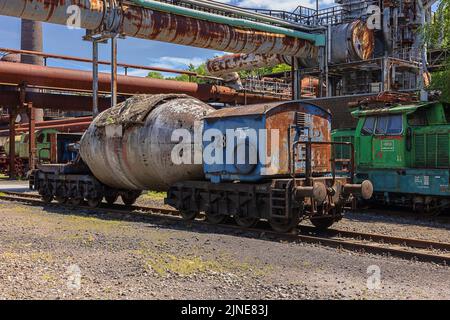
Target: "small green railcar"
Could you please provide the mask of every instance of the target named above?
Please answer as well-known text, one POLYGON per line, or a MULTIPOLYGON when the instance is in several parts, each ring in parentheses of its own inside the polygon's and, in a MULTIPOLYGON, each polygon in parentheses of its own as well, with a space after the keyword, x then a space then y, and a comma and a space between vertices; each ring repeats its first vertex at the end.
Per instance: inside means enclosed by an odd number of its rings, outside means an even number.
MULTIPOLYGON (((370 180, 374 187, 374 195, 373 200, 381 203, 412 206, 415 211, 432 211, 450 207, 450 145, 450 105, 437 102, 410 104, 368 109, 361 108, 352 112, 353 116, 359 119, 356 129, 336 130, 331 134, 334 141, 340 141, 353 142, 355 147, 356 180, 370 180)), ((336 148, 335 153, 335 158, 347 158, 350 152, 349 148, 336 148)))

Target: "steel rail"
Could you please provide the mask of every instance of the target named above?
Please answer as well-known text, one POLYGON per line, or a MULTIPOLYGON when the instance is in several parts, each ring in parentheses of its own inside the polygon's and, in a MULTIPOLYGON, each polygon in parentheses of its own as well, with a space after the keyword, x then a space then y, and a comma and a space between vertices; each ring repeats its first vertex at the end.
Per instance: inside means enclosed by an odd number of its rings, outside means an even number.
MULTIPOLYGON (((230 224, 221 224, 216 226, 236 230, 259 233, 263 232, 266 236, 270 235, 277 238, 293 242, 301 242, 313 244, 318 244, 334 248, 366 253, 391 256, 408 260, 427 262, 450 265, 450 255, 437 254, 430 252, 405 250, 403 247, 396 248, 364 243, 356 240, 346 240, 329 238, 329 236, 336 233, 353 237, 368 235, 355 232, 336 230, 332 229, 319 236, 313 235, 307 235, 300 233, 283 234, 270 230, 254 228, 243 228, 239 226, 230 224)), ((45 206, 77 208, 85 210, 100 211, 108 214, 113 213, 123 214, 132 211, 134 215, 139 215, 142 217, 149 217, 148 213, 157 214, 162 214, 162 217, 173 219, 177 221, 183 221, 180 216, 177 210, 164 208, 135 206, 129 207, 118 205, 94 208, 87 206, 73 206, 66 204, 50 203, 45 206)), ((35 205, 40 205, 44 204, 38 195, 4 191, 0 193, 0 199, 10 201, 17 201, 23 203, 29 203, 35 205)), ((417 245, 428 244, 426 248, 420 247, 421 249, 440 248, 449 248, 450 244, 444 243, 412 239, 407 239, 371 234, 371 239, 377 239, 377 237, 383 237, 387 239, 403 239, 402 245, 411 248, 416 248, 417 245)), ((202 220, 193 220, 192 223, 214 226, 202 220)), ((300 231, 310 227, 301 226, 300 231)))

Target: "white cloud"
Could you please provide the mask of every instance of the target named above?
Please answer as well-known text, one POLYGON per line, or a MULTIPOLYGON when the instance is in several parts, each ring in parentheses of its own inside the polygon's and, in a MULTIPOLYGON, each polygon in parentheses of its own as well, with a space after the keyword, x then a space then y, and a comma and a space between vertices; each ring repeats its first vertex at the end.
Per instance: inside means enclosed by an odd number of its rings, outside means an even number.
POLYGON ((206 59, 205 58, 197 57, 188 58, 184 57, 180 57, 164 56, 165 57, 153 58, 149 59, 151 65, 156 66, 163 68, 174 69, 180 69, 184 70, 192 64, 196 67, 200 65, 206 61, 206 59))

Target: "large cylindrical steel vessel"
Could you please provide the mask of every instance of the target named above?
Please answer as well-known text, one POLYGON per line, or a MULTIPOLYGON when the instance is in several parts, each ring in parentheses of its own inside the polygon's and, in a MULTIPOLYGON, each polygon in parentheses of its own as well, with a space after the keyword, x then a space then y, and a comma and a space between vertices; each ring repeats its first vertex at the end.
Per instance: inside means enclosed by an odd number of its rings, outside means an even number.
POLYGON ((350 23, 341 24, 332 27, 331 47, 331 57, 332 63, 342 63, 354 61, 367 60, 372 58, 375 44, 374 35, 374 31, 368 28, 366 24, 362 20, 357 20, 350 23))
POLYGON ((174 164, 172 157, 174 147, 180 142, 171 140, 175 129, 186 129, 193 134, 191 142, 184 141, 183 150, 194 150, 195 144, 193 137, 194 125, 215 109, 200 101, 185 95, 138 95, 100 114, 92 123, 81 139, 80 153, 82 158, 91 170, 95 177, 108 186, 115 188, 129 190, 153 190, 164 191, 174 182, 186 180, 194 180, 203 178, 202 164, 194 164, 194 159, 192 155, 192 163, 184 164, 174 164))

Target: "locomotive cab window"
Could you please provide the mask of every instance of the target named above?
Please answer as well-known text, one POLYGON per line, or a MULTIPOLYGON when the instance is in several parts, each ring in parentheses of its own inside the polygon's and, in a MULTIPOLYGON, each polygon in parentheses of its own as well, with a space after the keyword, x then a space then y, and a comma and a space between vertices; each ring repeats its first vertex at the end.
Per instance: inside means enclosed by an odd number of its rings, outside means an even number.
POLYGON ((393 115, 395 116, 390 116, 388 121, 386 133, 388 135, 398 135, 402 133, 403 129, 403 122, 402 115, 393 115))
POLYGON ((403 130, 403 126, 402 115, 394 115, 390 116, 384 116, 378 117, 375 132, 376 135, 397 135, 401 134, 403 130))
POLYGON ((387 126, 389 118, 390 117, 384 116, 380 117, 378 117, 375 132, 376 135, 382 135, 386 133, 387 126))
POLYGON ((373 134, 376 121, 376 118, 374 117, 367 117, 365 120, 363 128, 361 130, 361 134, 364 135, 371 135, 373 134))

